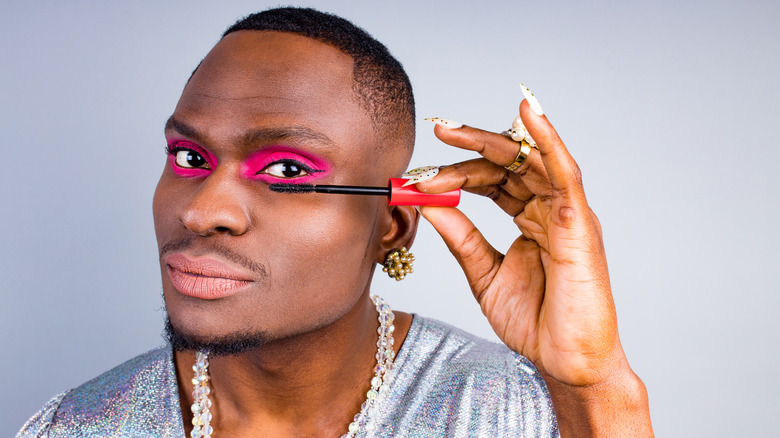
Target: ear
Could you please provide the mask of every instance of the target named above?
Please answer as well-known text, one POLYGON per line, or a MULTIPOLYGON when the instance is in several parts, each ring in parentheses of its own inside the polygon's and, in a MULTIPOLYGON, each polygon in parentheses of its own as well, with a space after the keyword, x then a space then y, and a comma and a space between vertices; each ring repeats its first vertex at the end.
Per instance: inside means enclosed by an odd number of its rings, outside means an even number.
POLYGON ((379 251, 376 257, 377 264, 383 264, 386 256, 392 249, 404 247, 411 248, 413 242, 417 231, 420 214, 414 206, 394 206, 390 212, 391 220, 390 226, 380 240, 379 251))

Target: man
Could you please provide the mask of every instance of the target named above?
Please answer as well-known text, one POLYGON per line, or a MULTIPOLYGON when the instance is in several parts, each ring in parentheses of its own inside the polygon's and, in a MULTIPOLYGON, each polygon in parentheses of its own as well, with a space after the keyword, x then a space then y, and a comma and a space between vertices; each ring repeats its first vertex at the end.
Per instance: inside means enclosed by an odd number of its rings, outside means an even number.
POLYGON ((421 213, 434 225, 461 264, 477 300, 505 346, 487 343, 440 323, 400 312, 393 314, 369 293, 373 271, 396 248, 411 246, 420 214, 412 207, 390 207, 382 197, 276 193, 268 185, 312 183, 381 186, 407 168, 414 140, 414 103, 407 75, 381 44, 343 19, 307 9, 282 8, 252 15, 232 26, 194 72, 165 128, 169 158, 154 197, 154 212, 171 346, 146 353, 73 390, 58 395, 23 427, 20 436, 343 436, 558 436, 614 436, 651 436, 645 389, 628 365, 618 339, 598 222, 587 207, 575 165, 534 99, 521 105, 522 120, 539 146, 522 160, 514 140, 468 127, 436 127, 436 135, 450 145, 479 151, 484 158, 443 168, 434 179, 418 183, 418 189, 434 193, 461 187, 492 197, 515 221, 523 234, 504 257, 493 250, 460 211, 425 207, 421 213))

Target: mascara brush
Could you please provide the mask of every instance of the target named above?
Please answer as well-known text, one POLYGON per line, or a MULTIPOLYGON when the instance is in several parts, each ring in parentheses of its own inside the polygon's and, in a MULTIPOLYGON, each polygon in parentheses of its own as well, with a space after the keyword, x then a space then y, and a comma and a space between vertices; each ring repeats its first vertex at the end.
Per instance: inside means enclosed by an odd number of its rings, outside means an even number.
POLYGON ((438 194, 430 194, 421 192, 412 185, 403 187, 408 180, 400 178, 390 178, 388 186, 384 187, 327 185, 276 183, 270 184, 269 188, 273 191, 283 193, 317 193, 363 195, 387 196, 389 205, 442 206, 457 206, 460 199, 460 189, 438 194))

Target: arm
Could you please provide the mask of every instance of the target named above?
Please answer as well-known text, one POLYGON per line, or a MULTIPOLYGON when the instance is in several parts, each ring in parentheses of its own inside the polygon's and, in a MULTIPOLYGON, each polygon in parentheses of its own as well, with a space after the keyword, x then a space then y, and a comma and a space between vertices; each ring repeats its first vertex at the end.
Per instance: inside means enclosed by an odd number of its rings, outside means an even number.
POLYGON ((547 375, 544 376, 556 413, 559 429, 562 437, 653 437, 646 389, 640 378, 626 365, 622 373, 598 384, 582 387, 577 387, 565 384, 547 375))

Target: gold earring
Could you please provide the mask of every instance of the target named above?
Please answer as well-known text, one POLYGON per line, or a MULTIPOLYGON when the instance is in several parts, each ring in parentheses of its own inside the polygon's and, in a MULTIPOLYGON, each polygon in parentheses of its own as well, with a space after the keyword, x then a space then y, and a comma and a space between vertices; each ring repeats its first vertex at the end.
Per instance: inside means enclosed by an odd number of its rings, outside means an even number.
POLYGON ((390 278, 400 281, 404 279, 406 275, 413 272, 413 263, 415 256, 404 247, 397 249, 393 249, 387 254, 382 271, 388 274, 390 278))

